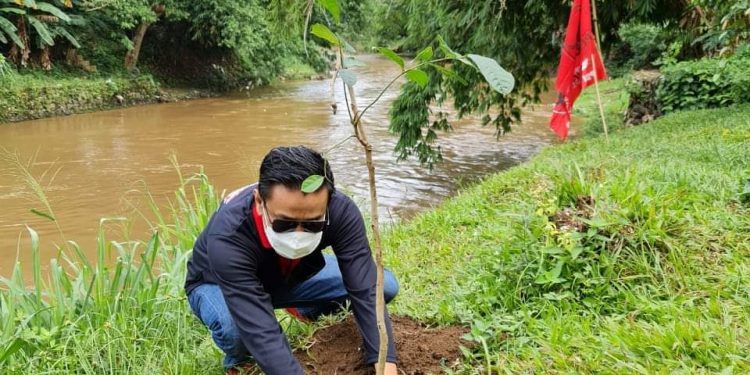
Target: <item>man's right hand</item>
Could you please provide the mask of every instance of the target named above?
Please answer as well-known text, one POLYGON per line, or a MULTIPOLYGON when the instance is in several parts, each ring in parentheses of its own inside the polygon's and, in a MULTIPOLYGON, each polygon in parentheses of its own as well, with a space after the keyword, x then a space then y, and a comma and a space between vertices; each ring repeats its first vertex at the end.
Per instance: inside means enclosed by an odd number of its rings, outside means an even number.
POLYGON ((384 375, 398 375, 397 365, 394 363, 387 362, 385 366, 384 375))

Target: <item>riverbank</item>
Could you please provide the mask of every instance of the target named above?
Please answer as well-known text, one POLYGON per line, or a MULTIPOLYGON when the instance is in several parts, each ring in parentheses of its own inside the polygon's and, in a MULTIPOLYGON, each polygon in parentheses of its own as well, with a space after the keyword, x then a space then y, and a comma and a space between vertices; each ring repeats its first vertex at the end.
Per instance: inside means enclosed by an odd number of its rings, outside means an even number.
MULTIPOLYGON (((615 125, 624 102, 621 80, 602 86, 613 131, 608 142, 598 134, 592 91, 586 93, 577 104, 578 113, 589 117, 577 141, 549 148, 525 164, 487 178, 436 209, 390 229, 385 236, 387 265, 399 276, 401 291, 391 311, 439 324, 463 323, 472 326, 471 337, 480 344, 467 357, 459 373, 511 372, 596 373, 748 372, 750 366, 747 355, 750 296, 750 212, 743 194, 743 179, 750 179, 750 106, 676 113, 639 127, 626 129, 615 125)), ((21 272, 1 285, 9 290, 0 294, 0 365, 10 373, 221 373, 221 356, 206 331, 191 314, 182 292, 184 265, 195 237, 217 205, 217 194, 202 174, 184 181, 173 202, 173 212, 162 212, 152 224, 158 233, 149 241, 110 243, 101 229, 97 260, 89 260, 73 247, 67 250, 72 264, 67 277, 58 259, 50 265, 48 282, 42 275, 38 246, 32 246, 35 289, 28 291, 21 272)), ((295 347, 303 347, 319 325, 306 325, 280 315, 282 326, 295 347)))
MULTIPOLYGON (((163 103, 218 96, 223 92, 201 87, 174 87, 161 83, 150 75, 142 75, 130 78, 119 77, 83 76, 68 75, 62 76, 47 76, 39 74, 28 75, 15 74, 0 79, 0 124, 21 121, 105 110, 146 104, 163 103)), ((308 65, 296 58, 283 59, 283 72, 276 80, 295 80, 322 79, 321 74, 308 65)))
POLYGON ((73 77, 57 78, 38 76, 19 76, 4 80, 0 90, 0 124, 4 123, 89 112, 136 105, 179 101, 202 97, 215 96, 214 92, 202 89, 178 89, 162 88, 151 76, 145 75, 134 78, 97 78, 73 77))

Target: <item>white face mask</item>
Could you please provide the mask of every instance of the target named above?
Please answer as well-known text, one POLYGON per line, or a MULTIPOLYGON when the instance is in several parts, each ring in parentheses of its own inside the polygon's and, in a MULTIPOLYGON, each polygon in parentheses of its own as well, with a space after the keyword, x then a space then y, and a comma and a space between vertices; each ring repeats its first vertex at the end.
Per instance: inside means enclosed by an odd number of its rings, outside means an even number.
POLYGON ((296 231, 280 233, 273 231, 268 218, 267 211, 263 217, 263 222, 267 238, 276 253, 285 258, 290 259, 298 259, 310 254, 317 248, 322 238, 322 232, 314 233, 302 231, 296 231))

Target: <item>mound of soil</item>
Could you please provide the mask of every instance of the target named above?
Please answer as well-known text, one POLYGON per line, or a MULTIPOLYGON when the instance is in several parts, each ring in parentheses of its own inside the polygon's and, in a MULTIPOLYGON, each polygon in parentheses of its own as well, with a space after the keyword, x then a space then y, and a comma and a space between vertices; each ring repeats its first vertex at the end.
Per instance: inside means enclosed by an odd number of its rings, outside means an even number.
MULTIPOLYGON (((441 364, 450 367, 460 358, 460 345, 470 347, 470 343, 462 340, 461 336, 468 332, 467 328, 454 326, 435 328, 429 328, 414 320, 404 317, 391 316, 396 348, 399 359, 399 373, 410 375, 442 374, 441 364)), ((352 317, 349 317, 346 321, 317 331, 313 338, 313 345, 305 352, 296 352, 295 355, 308 375, 336 374, 343 375, 369 375, 375 373, 373 366, 364 365, 364 360, 361 336, 352 317)))

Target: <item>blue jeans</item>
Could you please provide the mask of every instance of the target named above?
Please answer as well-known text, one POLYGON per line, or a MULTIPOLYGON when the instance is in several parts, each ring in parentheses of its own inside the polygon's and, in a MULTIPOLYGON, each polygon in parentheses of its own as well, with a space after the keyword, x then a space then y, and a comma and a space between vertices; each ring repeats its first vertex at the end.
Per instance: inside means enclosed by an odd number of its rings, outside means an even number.
MULTIPOLYGON (((348 294, 344 286, 342 278, 335 255, 325 255, 325 266, 320 272, 290 290, 279 295, 273 295, 274 308, 295 307, 297 303, 305 305, 297 307, 297 311, 306 319, 314 320, 322 315, 334 313, 341 310, 346 303, 348 294)), ((207 283, 199 286, 192 290, 188 297, 188 301, 193 312, 210 330, 215 344, 226 354, 223 363, 225 368, 232 368, 251 359, 249 352, 241 340, 240 333, 231 316, 221 291, 218 285, 207 283)), ((391 301, 398 293, 399 285, 393 274, 385 269, 384 276, 384 296, 386 303, 391 301)))

